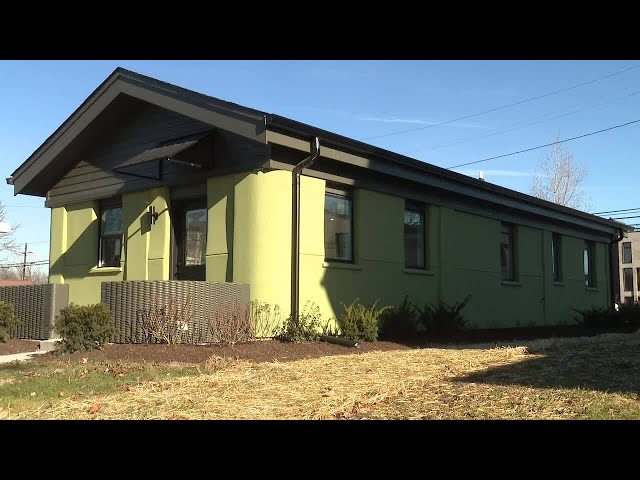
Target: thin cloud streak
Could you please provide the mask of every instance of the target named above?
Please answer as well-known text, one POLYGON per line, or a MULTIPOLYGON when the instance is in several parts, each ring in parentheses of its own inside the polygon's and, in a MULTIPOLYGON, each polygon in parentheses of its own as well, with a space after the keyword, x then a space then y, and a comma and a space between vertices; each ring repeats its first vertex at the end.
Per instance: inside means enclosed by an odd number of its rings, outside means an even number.
MULTIPOLYGON (((390 117, 362 116, 357 118, 358 120, 365 121, 370 121, 386 123, 401 123, 406 124, 429 125, 435 125, 441 122, 436 122, 412 118, 390 117)), ((450 123, 442 126, 465 128, 487 129, 490 127, 483 125, 463 123, 450 123)))

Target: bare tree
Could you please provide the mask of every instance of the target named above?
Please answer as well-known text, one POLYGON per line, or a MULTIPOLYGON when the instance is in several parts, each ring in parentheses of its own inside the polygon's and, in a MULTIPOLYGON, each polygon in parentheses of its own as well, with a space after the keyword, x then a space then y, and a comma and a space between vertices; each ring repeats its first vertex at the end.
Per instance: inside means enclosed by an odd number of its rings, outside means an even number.
MULTIPOLYGON (((18 244, 15 238, 15 233, 19 227, 19 225, 12 225, 11 233, 0 233, 0 260, 5 261, 9 255, 20 255, 21 251, 20 249, 21 245, 18 244)), ((6 214, 6 207, 0 200, 0 222, 5 222, 6 214)))
POLYGON ((559 136, 550 148, 550 152, 540 162, 539 167, 542 173, 534 176, 532 180, 531 191, 533 196, 561 205, 586 211, 591 208, 591 203, 581 185, 588 175, 586 167, 576 162, 573 153, 567 150, 559 136))
MULTIPOLYGON (((48 270, 45 268, 40 268, 37 266, 33 267, 28 264, 25 274, 25 280, 32 282, 34 284, 44 284, 48 283, 48 270)), ((0 266, 0 280, 22 280, 22 266, 0 266)))

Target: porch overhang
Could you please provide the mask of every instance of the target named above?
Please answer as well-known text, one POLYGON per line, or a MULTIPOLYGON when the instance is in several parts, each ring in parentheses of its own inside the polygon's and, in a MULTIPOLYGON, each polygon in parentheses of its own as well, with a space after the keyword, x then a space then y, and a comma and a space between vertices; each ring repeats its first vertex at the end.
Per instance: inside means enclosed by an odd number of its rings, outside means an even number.
POLYGON ((180 154, 194 147, 205 138, 213 134, 214 130, 212 129, 198 134, 172 140, 139 153, 121 162, 111 169, 115 172, 131 176, 156 180, 162 180, 163 175, 162 162, 167 161, 194 168, 205 168, 208 166, 200 162, 195 162, 179 158, 180 154), (130 167, 135 167, 147 165, 157 161, 157 174, 154 176, 126 169, 130 167))

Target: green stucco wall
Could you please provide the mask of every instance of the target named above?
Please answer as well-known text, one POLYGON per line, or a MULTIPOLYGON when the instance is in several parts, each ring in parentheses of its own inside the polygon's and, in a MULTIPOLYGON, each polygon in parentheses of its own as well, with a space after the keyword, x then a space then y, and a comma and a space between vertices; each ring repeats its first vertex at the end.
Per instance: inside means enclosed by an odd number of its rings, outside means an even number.
MULTIPOLYGON (((336 317, 342 310, 342 304, 357 298, 368 304, 378 299, 383 305, 398 304, 406 295, 415 303, 433 303, 441 299, 448 303, 460 302, 470 293, 472 297, 464 312, 472 325, 478 328, 524 327, 569 323, 574 321, 574 309, 609 305, 609 282, 606 245, 598 243, 596 254, 596 289, 585 289, 582 263, 584 240, 563 235, 563 282, 553 283, 551 272, 551 232, 522 226, 516 226, 515 252, 517 277, 515 282, 502 282, 499 253, 501 221, 437 206, 427 207, 428 266, 426 270, 404 269, 403 224, 404 199, 361 189, 354 189, 354 265, 324 262, 324 209, 325 181, 302 176, 301 188, 300 305, 310 301, 318 305, 325 318, 336 317)), ((282 171, 272 171, 218 179, 227 194, 226 199, 233 202, 233 213, 227 205, 225 221, 217 220, 220 226, 229 223, 229 215, 233 215, 233 281, 251 283, 251 298, 280 306, 285 314, 289 314, 290 292, 290 225, 291 173, 282 171)))
POLYGON ((121 267, 98 268, 98 222, 99 202, 95 201, 75 203, 62 207, 51 208, 50 273, 49 282, 69 284, 69 301, 79 304, 91 304, 100 302, 100 289, 102 281, 141 280, 169 280, 170 224, 168 205, 168 188, 160 188, 124 195, 122 199, 123 221, 125 228, 125 243, 123 249, 121 267), (159 214, 158 220, 154 225, 150 225, 147 209, 152 203, 159 214))
MULTIPOLYGON (((596 289, 585 289, 583 267, 583 239, 562 235, 562 282, 553 282, 551 271, 551 232, 518 225, 515 232, 516 282, 501 281, 499 250, 501 221, 438 206, 427 206, 427 270, 409 270, 404 267, 403 217, 404 199, 362 189, 354 189, 354 264, 325 263, 324 258, 324 216, 325 180, 303 176, 301 186, 300 305, 310 301, 318 305, 325 319, 341 314, 343 304, 358 298, 367 304, 379 299, 383 305, 399 304, 406 294, 413 303, 456 302, 473 295, 464 313, 473 326, 480 328, 523 327, 573 323, 574 309, 608 305, 610 301, 607 244, 596 244, 596 289)), ((252 298, 280 307, 284 315, 289 315, 290 298, 291 212, 291 172, 275 170, 230 175, 207 179, 208 239, 206 254, 206 281, 231 281, 250 284, 252 298)), ((86 304, 100 301, 100 281, 160 279, 169 279, 170 237, 169 190, 162 188, 123 195, 123 217, 127 227, 122 269, 97 269, 97 202, 85 202, 52 209, 50 282, 70 284, 70 301, 86 304), (147 209, 152 203, 160 214, 158 221, 150 226, 147 209)))

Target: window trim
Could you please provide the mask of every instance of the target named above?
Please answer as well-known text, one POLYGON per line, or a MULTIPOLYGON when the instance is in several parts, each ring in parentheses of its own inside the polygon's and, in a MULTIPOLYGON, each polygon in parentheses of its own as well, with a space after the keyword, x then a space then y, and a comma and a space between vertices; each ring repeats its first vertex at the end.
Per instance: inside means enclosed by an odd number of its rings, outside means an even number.
POLYGON ((502 267, 501 256, 500 259, 501 281, 504 282, 509 282, 518 283, 518 274, 516 264, 516 225, 512 223, 504 221, 501 221, 500 226, 500 243, 503 234, 504 234, 503 230, 506 225, 510 230, 510 237, 511 241, 510 244, 511 274, 512 274, 510 278, 505 278, 503 274, 502 267))
POLYGON ((325 208, 327 195, 350 200, 350 243, 351 259, 339 259, 327 257, 326 244, 324 250, 324 262, 327 263, 355 264, 355 231, 354 216, 355 218, 354 209, 354 198, 353 191, 344 189, 337 188, 327 185, 325 188, 325 208))
POLYGON ((558 283, 563 281, 562 276, 562 235, 556 232, 552 232, 552 277, 553 281, 558 283))
POLYGON ((584 251, 587 251, 587 265, 589 270, 588 275, 585 271, 585 288, 597 288, 596 284, 595 263, 595 254, 596 249, 595 242, 590 240, 585 240, 583 254, 584 256, 584 251))
POLYGON ((119 235, 120 239, 120 262, 116 265, 108 265, 103 263, 102 259, 103 239, 106 238, 117 238, 118 235, 102 235, 102 216, 105 210, 119 208, 122 210, 122 202, 120 198, 110 198, 108 199, 103 199, 98 201, 98 255, 96 268, 100 269, 103 268, 109 269, 117 268, 121 268, 122 264, 122 251, 124 247, 124 221, 123 224, 123 232, 119 235))
POLYGON ((622 258, 621 263, 624 264, 629 264, 633 263, 632 242, 622 242, 622 258), (625 249, 625 245, 628 245, 629 249, 629 261, 625 261, 624 256, 625 249))
POLYGON ((428 259, 427 244, 428 246, 426 225, 427 217, 427 206, 422 203, 405 199, 405 205, 403 213, 403 244, 405 260, 404 268, 414 270, 427 270, 429 265, 428 259), (406 258, 406 247, 404 235, 404 216, 407 211, 420 214, 422 219, 423 265, 407 265, 406 258))

